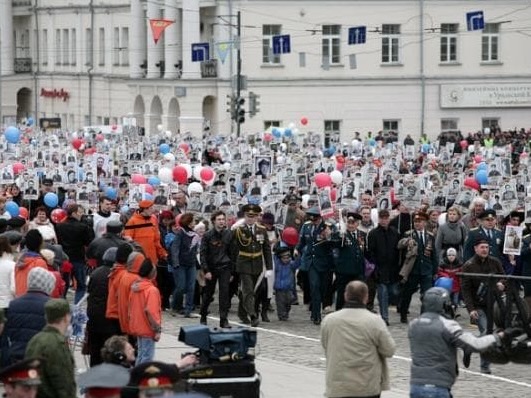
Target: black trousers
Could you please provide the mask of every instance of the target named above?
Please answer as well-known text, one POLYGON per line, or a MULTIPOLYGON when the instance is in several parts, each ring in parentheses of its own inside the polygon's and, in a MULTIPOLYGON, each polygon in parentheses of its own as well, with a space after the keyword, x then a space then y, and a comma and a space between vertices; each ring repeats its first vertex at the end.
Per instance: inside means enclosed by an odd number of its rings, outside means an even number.
POLYGON ((174 280, 173 276, 169 273, 167 265, 158 265, 157 268, 157 274, 156 278, 157 286, 160 292, 161 298, 161 306, 163 310, 170 308, 170 297, 174 289, 174 280))
POLYGON ((212 301, 216 286, 219 280, 219 306, 220 318, 225 319, 227 318, 230 305, 230 283, 231 271, 229 267, 226 268, 212 271, 212 278, 209 280, 205 279, 206 283, 202 290, 202 300, 200 312, 201 316, 206 316, 208 312, 208 307, 212 301))

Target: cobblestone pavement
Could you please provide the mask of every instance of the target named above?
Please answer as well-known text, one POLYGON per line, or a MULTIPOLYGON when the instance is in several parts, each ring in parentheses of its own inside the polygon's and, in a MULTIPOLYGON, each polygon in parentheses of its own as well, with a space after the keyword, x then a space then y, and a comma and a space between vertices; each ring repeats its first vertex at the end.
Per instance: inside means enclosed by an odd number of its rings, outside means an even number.
MULTIPOLYGON (((288 323, 277 321, 275 312, 269 313, 270 323, 260 323, 258 330, 257 356, 315 369, 325 370, 325 361, 323 352, 319 339, 319 327, 310 322, 310 314, 300 298, 301 305, 293 306, 288 323)), ((514 364, 500 365, 492 365, 492 375, 479 374, 479 355, 473 355, 470 369, 464 369, 460 363, 460 376, 452 391, 455 397, 523 398, 527 397, 531 398, 531 366, 514 364)), ((390 330, 397 344, 396 354, 389 362, 391 373, 391 386, 393 391, 402 391, 406 397, 409 389, 409 377, 410 355, 406 325, 400 323, 399 316, 394 308, 390 310, 390 330)), ((173 316, 164 312, 164 332, 177 336, 180 326, 199 323, 199 318, 185 318, 181 315, 173 316)), ((469 319, 465 309, 460 309, 461 316, 458 320, 464 328, 476 334, 477 330, 469 325, 469 319)), ((217 307, 215 302, 211 305, 208 323, 212 326, 218 326, 217 307)), ((419 314, 420 304, 417 296, 412 301, 410 320, 419 314)), ((229 317, 231 324, 239 325, 235 310, 238 304, 235 297, 229 317)))

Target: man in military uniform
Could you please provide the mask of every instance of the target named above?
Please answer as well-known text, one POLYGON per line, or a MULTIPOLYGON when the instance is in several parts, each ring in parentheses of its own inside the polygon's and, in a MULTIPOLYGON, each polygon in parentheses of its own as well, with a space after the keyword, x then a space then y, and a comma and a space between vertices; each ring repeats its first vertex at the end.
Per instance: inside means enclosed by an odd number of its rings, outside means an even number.
POLYGON ((365 265, 365 259, 364 255, 366 234, 357 228, 362 217, 357 213, 347 212, 346 231, 344 234, 337 234, 334 238, 334 242, 337 252, 335 264, 336 284, 337 291, 336 294, 336 311, 344 307, 344 295, 345 289, 348 283, 354 280, 365 280, 365 275, 364 271, 365 265))
POLYGON ((294 252, 295 256, 302 255, 301 269, 308 271, 308 277, 310 286, 311 306, 311 320, 316 325, 320 325, 321 321, 321 307, 326 295, 331 281, 333 262, 333 244, 330 238, 333 232, 333 227, 322 220, 319 207, 311 207, 306 213, 310 220, 304 224, 300 231, 300 237, 299 242, 294 252))
POLYGON ((419 212, 414 214, 413 223, 413 229, 406 232, 404 236, 398 243, 399 250, 417 246, 416 256, 411 270, 403 274, 403 269, 400 274, 405 276, 406 281, 403 286, 400 307, 400 319, 402 323, 407 323, 407 315, 411 301, 412 296, 420 285, 420 292, 421 296, 432 287, 433 278, 437 271, 438 265, 435 252, 435 240, 433 235, 425 229, 426 223, 429 218, 427 213, 419 212))
POLYGON ((490 255, 495 257, 502 262, 503 253, 502 251, 503 237, 503 232, 496 228, 496 212, 492 209, 488 209, 479 214, 478 218, 480 221, 480 227, 474 228, 469 231, 464 247, 464 261, 467 261, 475 255, 474 246, 476 241, 481 238, 487 240, 489 244, 489 249, 490 255))
POLYGON ((85 392, 85 398, 121 398, 121 389, 128 384, 130 377, 129 371, 124 367, 119 365, 107 363, 102 363, 91 368, 86 372, 81 374, 78 380, 80 389, 85 392))
POLYGON ((248 204, 242 207, 244 215, 244 223, 235 228, 232 240, 232 251, 235 258, 235 271, 239 274, 241 286, 241 294, 238 312, 243 323, 250 323, 254 327, 258 326, 259 322, 256 312, 255 305, 255 290, 260 284, 263 277, 269 277, 272 273, 272 261, 271 248, 268 237, 267 230, 262 226, 256 223, 258 215, 262 212, 260 206, 252 204, 248 204))
POLYGON ((51 299, 45 305, 45 313, 47 324, 42 331, 37 334, 30 340, 26 349, 26 358, 32 358, 36 357, 43 358, 46 362, 46 366, 42 368, 41 383, 38 389, 38 398, 69 398, 76 397, 76 385, 74 372, 75 364, 73 356, 68 347, 65 336, 71 323, 71 315, 70 306, 65 299, 51 299))
POLYGON ((35 398, 37 395, 37 391, 41 381, 39 373, 39 369, 41 365, 41 359, 29 358, 0 370, 0 379, 4 385, 5 393, 5 398, 35 398))

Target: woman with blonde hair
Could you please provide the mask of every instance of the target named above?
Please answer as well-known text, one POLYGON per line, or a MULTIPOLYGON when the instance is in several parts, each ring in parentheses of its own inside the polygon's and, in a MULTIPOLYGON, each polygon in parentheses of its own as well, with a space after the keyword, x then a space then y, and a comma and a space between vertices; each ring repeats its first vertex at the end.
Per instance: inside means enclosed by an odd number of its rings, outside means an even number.
POLYGON ((452 247, 456 250, 459 258, 463 258, 463 249, 467 234, 467 230, 461 219, 461 212, 457 207, 451 206, 446 213, 446 221, 444 224, 440 225, 437 231, 435 242, 436 257, 440 263, 443 254, 448 248, 452 247))

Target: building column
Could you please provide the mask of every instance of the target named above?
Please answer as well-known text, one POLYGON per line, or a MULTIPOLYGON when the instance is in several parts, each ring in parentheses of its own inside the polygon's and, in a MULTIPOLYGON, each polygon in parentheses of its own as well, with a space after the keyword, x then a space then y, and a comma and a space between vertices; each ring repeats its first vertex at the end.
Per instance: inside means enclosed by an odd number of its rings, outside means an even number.
POLYGON ((176 67, 181 59, 181 47, 180 43, 181 29, 180 11, 176 6, 174 0, 166 0, 164 14, 166 19, 174 21, 174 23, 166 28, 164 35, 164 50, 165 68, 164 79, 178 79, 180 76, 181 68, 176 67))
POLYGON ((0 3, 1 4, 0 11, 0 47, 2 50, 2 58, 0 61, 1 64, 0 75, 10 75, 14 74, 14 45, 13 22, 12 0, 5 0, 0 3))
POLYGON ((146 53, 146 34, 145 13, 142 5, 141 0, 131 0, 131 14, 130 37, 129 62, 130 77, 135 79, 144 77, 144 70, 141 66, 146 59, 145 57, 146 53))
MULTIPOLYGON (((192 62, 192 53, 191 48, 192 44, 200 42, 200 13, 199 1, 195 0, 182 0, 182 52, 183 68, 182 79, 200 79, 201 75, 200 62, 192 62)), ((184 131, 182 127, 180 131, 184 131)))
POLYGON ((150 19, 161 19, 161 9, 158 2, 154 1, 148 1, 147 8, 147 15, 146 24, 148 32, 147 33, 147 78, 160 78, 161 76, 160 62, 164 59, 164 33, 158 40, 157 44, 155 44, 150 23, 150 19))
POLYGON ((165 127, 165 129, 170 131, 174 134, 178 131, 179 127, 179 116, 175 115, 164 114, 160 117, 162 118, 162 123, 165 127))

